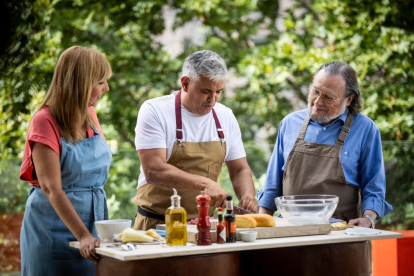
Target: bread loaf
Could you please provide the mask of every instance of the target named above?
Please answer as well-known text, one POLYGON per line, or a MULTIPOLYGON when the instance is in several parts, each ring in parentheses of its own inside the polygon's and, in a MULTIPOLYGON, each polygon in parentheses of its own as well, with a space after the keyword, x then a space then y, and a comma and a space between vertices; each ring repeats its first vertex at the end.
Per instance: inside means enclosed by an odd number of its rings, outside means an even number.
POLYGON ((256 227, 257 223, 255 219, 249 216, 243 215, 236 215, 236 227, 239 228, 252 228, 256 227))
POLYGON ((267 214, 247 214, 243 216, 253 217, 252 218, 256 220, 257 226, 258 227, 273 227, 277 224, 276 223, 275 219, 271 216, 267 214))

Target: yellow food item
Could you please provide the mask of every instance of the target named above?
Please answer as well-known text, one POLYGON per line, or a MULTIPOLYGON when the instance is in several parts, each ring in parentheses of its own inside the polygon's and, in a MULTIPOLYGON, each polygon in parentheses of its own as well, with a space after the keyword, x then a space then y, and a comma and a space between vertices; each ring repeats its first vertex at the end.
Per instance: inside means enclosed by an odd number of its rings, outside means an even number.
POLYGON ((249 216, 243 215, 236 215, 236 227, 239 228, 252 228, 256 227, 257 223, 255 219, 249 216))
POLYGON ((128 228, 123 231, 123 232, 119 234, 119 236, 122 240, 122 242, 152 242, 154 241, 153 237, 147 235, 141 232, 135 230, 131 228, 128 228))
POLYGON ((272 227, 276 226, 276 222, 274 218, 271 216, 267 214, 248 214, 244 215, 247 216, 251 217, 255 219, 257 224, 257 227, 272 227))
POLYGON ((347 228, 350 227, 351 227, 352 229, 353 225, 347 225, 347 222, 345 221, 343 222, 341 222, 331 223, 331 229, 336 230, 342 230, 347 228))
POLYGON ((155 229, 151 229, 147 231, 146 230, 145 234, 156 239, 160 241, 164 241, 164 239, 161 235, 157 233, 155 229))

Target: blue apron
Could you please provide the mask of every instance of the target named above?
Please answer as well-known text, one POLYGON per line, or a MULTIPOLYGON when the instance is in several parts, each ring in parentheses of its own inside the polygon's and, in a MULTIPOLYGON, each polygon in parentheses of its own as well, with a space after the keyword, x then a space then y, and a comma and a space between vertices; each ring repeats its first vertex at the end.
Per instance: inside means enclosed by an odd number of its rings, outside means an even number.
MULTIPOLYGON (((95 275, 95 264, 81 256, 79 249, 69 247, 69 242, 77 240, 61 220, 48 199, 39 187, 32 187, 27 202, 21 232, 21 239, 20 244, 22 260, 22 275, 40 275, 44 276, 51 275, 95 275)), ((109 218, 108 214, 105 193, 103 187, 108 177, 108 172, 112 156, 109 146, 94 127, 94 136, 84 139, 77 143, 68 143, 65 139, 61 138, 62 147, 60 160, 62 188, 66 194, 81 219, 93 236, 98 236, 93 222, 109 218)))

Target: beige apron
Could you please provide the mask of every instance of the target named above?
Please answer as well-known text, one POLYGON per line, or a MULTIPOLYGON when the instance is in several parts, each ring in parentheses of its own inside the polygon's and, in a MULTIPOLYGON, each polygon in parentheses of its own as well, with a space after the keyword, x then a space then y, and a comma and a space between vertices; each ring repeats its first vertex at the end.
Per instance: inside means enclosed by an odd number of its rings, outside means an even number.
POLYGON ((347 135, 348 135, 353 118, 353 114, 349 113, 338 137, 335 145, 331 145, 312 143, 304 141, 305 134, 309 123, 309 117, 306 118, 302 126, 294 146, 287 160, 283 177, 283 195, 323 194, 332 195, 337 195, 339 198, 339 203, 332 217, 348 221, 361 216, 360 206, 361 202, 359 188, 346 182, 341 162, 341 150, 347 135))
MULTIPOLYGON (((174 145, 171 155, 167 163, 172 165, 183 171, 188 173, 206 177, 217 182, 226 154, 226 144, 224 140, 224 135, 214 109, 213 114, 220 139, 220 141, 201 142, 188 142, 182 141, 181 103, 180 96, 181 92, 177 92, 175 105, 176 109, 177 140, 174 145)), ((138 188, 137 193, 134 199, 134 203, 138 206, 134 228, 138 230, 147 230, 151 228, 155 228, 157 224, 163 224, 166 209, 171 206, 171 200, 170 198, 173 194, 173 190, 164 190, 153 184, 148 183, 138 188)), ((181 205, 186 211, 188 220, 198 217, 198 211, 195 197, 201 193, 198 190, 194 191, 177 191, 181 198, 181 205)), ((213 215, 214 207, 210 207, 209 213, 213 215)))

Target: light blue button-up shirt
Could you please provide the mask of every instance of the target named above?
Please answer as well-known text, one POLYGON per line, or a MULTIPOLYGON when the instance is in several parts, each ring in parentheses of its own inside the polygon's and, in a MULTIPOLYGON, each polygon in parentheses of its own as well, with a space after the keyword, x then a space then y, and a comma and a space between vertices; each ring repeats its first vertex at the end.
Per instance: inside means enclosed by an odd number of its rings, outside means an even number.
MULTIPOLYGON (((372 120, 366 116, 360 113, 353 118, 349 134, 347 136, 341 152, 341 162, 347 183, 354 185, 361 189, 361 211, 363 212, 368 209, 377 212, 378 219, 392 212, 392 206, 385 201, 385 193, 386 185, 384 164, 382 150, 380 132, 372 120)), ((283 195, 283 175, 288 157, 295 143, 301 127, 305 119, 308 115, 308 110, 304 109, 290 114, 281 121, 275 146, 271 159, 268 166, 266 179, 264 189, 258 191, 259 206, 261 206, 276 211, 275 198, 283 195)), ((311 119, 306 132, 304 140, 313 143, 334 145, 338 137, 349 111, 345 111, 342 115, 329 125, 325 125, 317 123, 311 119)))

